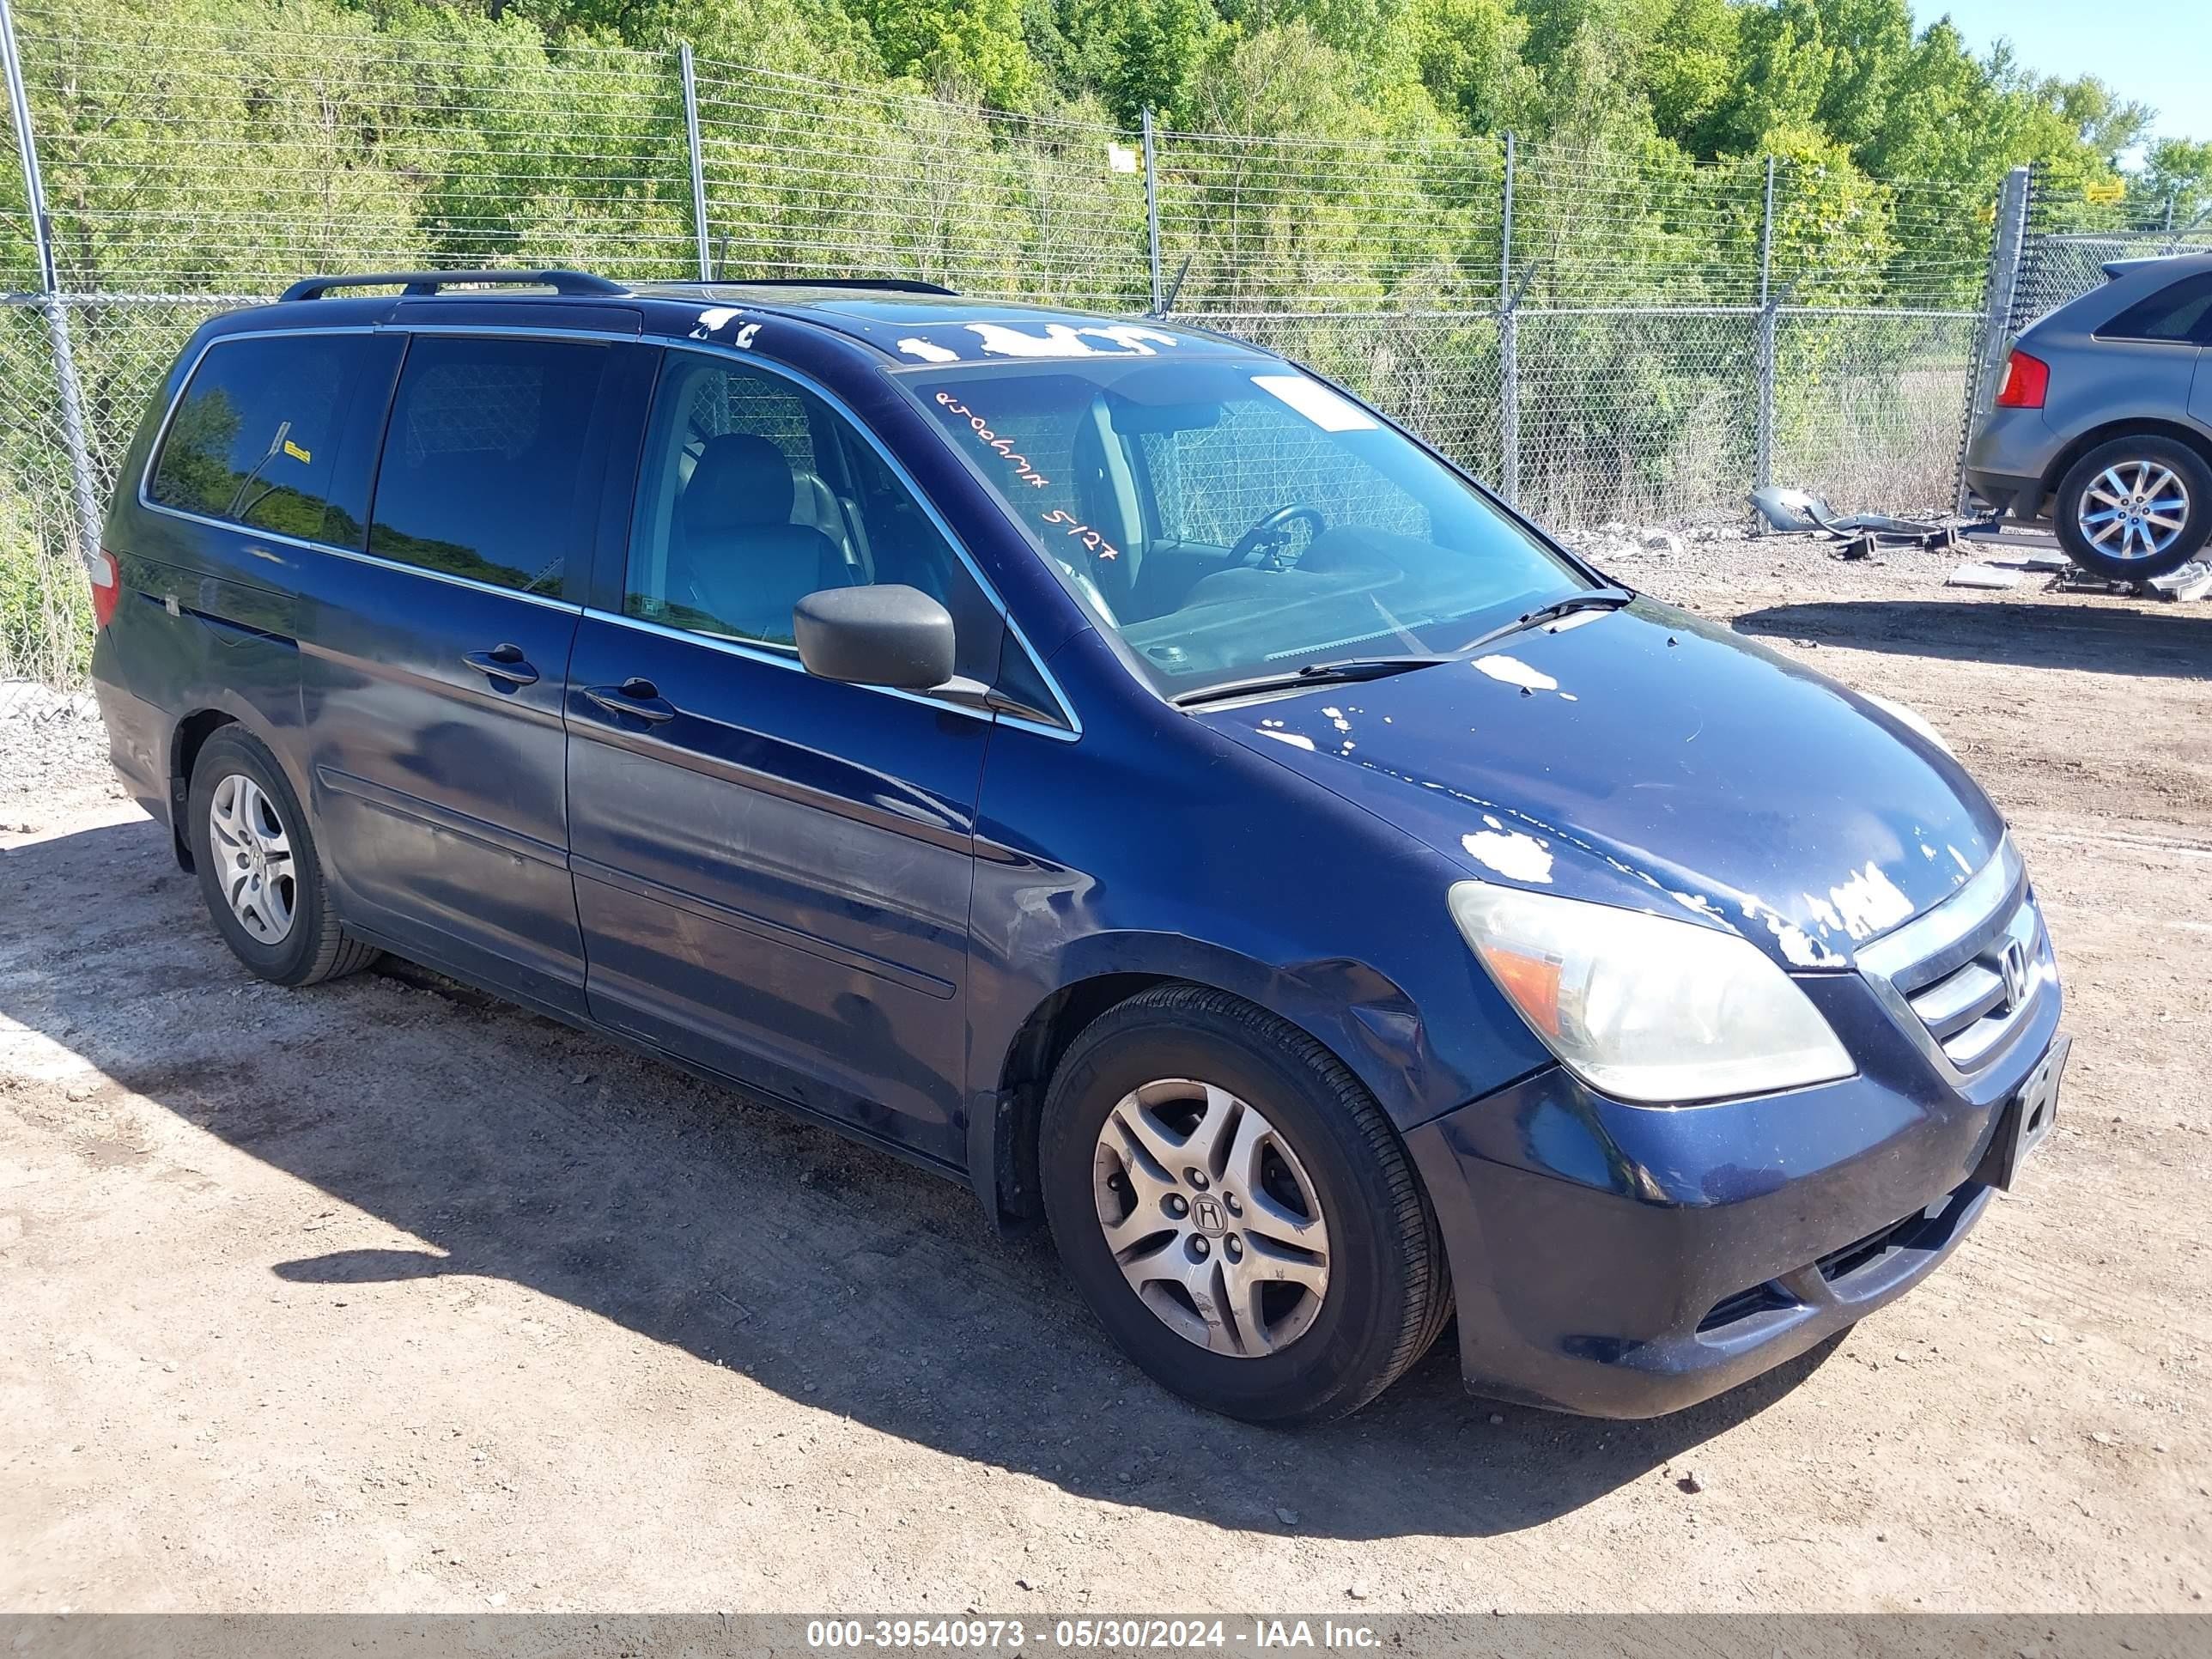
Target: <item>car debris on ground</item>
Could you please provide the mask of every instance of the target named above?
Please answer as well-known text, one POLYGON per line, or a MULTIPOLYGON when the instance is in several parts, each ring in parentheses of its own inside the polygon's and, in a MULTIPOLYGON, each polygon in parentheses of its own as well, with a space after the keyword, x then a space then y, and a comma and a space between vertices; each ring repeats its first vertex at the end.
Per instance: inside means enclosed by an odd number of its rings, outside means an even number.
POLYGON ((2018 586, 2024 578, 2019 570, 2002 568, 1993 563, 1970 561, 1956 567, 1944 580, 1947 586, 1988 589, 2006 589, 2018 586))
POLYGON ((1866 560, 1884 546, 1915 547, 1924 550, 1957 546, 1960 532, 1955 526, 1936 520, 1907 520, 1882 514, 1840 514, 1822 497, 1790 487, 1767 485, 1753 490, 1747 497, 1757 515, 1753 531, 1766 533, 1816 535, 1843 544, 1832 556, 1847 560, 1866 560))

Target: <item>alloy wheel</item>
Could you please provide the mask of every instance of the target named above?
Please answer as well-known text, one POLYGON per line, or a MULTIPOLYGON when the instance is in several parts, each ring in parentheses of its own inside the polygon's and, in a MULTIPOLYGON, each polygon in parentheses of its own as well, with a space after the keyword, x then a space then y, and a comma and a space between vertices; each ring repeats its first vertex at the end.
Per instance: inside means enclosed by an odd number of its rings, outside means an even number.
POLYGON ((2101 471, 2084 487, 2077 512, 2082 534, 2097 552, 2118 560, 2142 560, 2162 555, 2187 528, 2191 507, 2189 492, 2182 478, 2169 467, 2151 459, 2124 459, 2101 471))
POLYGON ((252 939, 263 945, 278 945, 289 935, 294 921, 297 892, 295 859, 288 831, 270 794, 244 774, 232 773, 219 780, 209 800, 210 848, 218 866, 217 880, 234 915, 252 939))
POLYGON ((1188 1079, 1167 1079, 1144 1085, 1117 1101, 1100 1130, 1093 1164, 1097 1219, 1121 1273, 1147 1308, 1177 1334, 1214 1352, 1242 1358, 1278 1352, 1312 1328, 1329 1285, 1330 1240, 1315 1185, 1288 1141, 1256 1107, 1218 1086, 1188 1079))

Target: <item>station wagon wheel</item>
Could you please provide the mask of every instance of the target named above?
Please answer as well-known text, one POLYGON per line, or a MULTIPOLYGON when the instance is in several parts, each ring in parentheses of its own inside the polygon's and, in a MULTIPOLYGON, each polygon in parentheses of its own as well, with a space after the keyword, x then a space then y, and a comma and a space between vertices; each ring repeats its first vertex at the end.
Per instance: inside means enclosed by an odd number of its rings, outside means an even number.
POLYGON ((1355 1410, 1380 1393, 1433 1343, 1450 1310, 1449 1288, 1433 1212, 1396 1132, 1373 1097, 1342 1063, 1305 1033, 1235 996, 1195 986, 1168 983, 1121 1003, 1083 1030, 1054 1072, 1039 1131, 1039 1175, 1046 1212, 1064 1264, 1085 1299, 1121 1349, 1159 1384, 1211 1409, 1258 1422, 1323 1421, 1355 1410))
POLYGON ((2057 529, 2069 557, 2091 573, 2117 580, 2146 580, 2174 570, 2197 553, 2212 528, 2212 471, 2194 451, 2172 440, 2144 434, 2118 439, 2093 449, 2069 469, 2057 490, 2057 529))
POLYGON ((256 974, 281 984, 302 985, 356 971, 375 959, 376 948, 346 936, 332 904, 310 823, 281 767, 264 745, 237 726, 228 726, 207 738, 192 766, 185 829, 208 910, 234 954, 256 974))

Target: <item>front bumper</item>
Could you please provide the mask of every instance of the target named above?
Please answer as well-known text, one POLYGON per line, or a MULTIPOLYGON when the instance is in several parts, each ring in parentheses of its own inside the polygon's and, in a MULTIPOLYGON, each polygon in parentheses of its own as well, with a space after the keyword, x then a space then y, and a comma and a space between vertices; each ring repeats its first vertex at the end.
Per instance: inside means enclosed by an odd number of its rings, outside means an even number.
POLYGON ((1802 1352, 1903 1292, 1944 1259, 1985 1209, 1991 1190, 1980 1177, 2007 1104, 2055 1039, 2063 1002, 2054 977, 2026 1012, 2001 1056, 1967 1079, 1942 1078, 1856 974, 1803 981, 1861 1065, 1860 1075, 1835 1085, 1706 1106, 1658 1109, 1609 1101, 1555 1066, 1417 1127, 1406 1137, 1437 1211, 1456 1288, 1462 1370, 1470 1390, 1584 1415, 1637 1419, 1680 1410, 1733 1387, 1802 1352))

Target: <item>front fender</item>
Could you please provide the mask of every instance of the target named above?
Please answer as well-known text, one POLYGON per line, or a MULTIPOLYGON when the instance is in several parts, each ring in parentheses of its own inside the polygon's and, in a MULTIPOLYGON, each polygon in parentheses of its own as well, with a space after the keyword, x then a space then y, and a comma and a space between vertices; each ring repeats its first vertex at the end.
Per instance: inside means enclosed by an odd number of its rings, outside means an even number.
POLYGON ((1053 670, 1087 719, 1079 743, 1001 726, 985 762, 970 925, 968 1099, 971 1175, 989 1192, 1011 1105, 1002 1098, 1010 1059, 1036 1016, 1058 993, 1109 976, 1185 981, 1234 994, 1301 1029, 1350 1067, 1402 1132, 1549 1063, 1548 1056, 1490 982, 1449 918, 1446 894, 1461 871, 1420 840, 1152 698, 1118 702, 1127 671, 1071 647, 1055 657, 1053 670))
MULTIPOLYGON (((1461 1103, 1457 1076, 1429 1043, 1418 1007, 1407 992, 1379 969, 1365 963, 1341 956, 1272 963, 1186 934, 1114 930, 1073 938, 1058 955, 1055 991, 1113 975, 1187 981, 1234 994, 1295 1025, 1346 1064, 1401 1124, 1424 1121, 1461 1103)), ((996 1048, 1002 1058, 1018 1031, 1044 999, 1042 995, 996 1048)))

